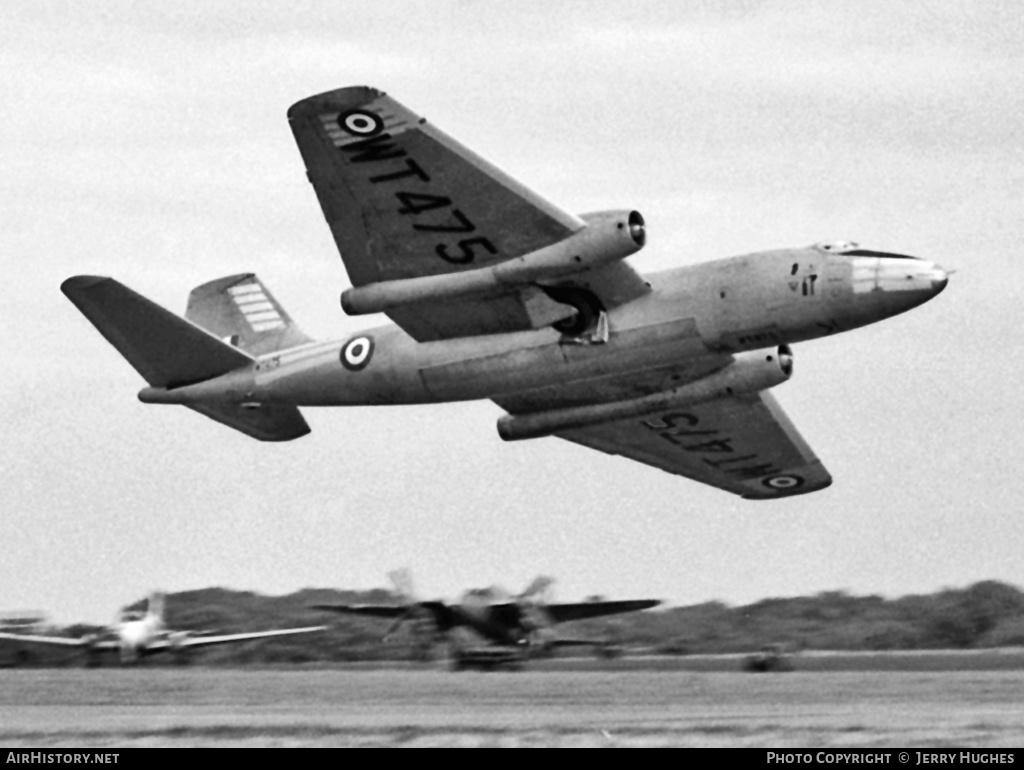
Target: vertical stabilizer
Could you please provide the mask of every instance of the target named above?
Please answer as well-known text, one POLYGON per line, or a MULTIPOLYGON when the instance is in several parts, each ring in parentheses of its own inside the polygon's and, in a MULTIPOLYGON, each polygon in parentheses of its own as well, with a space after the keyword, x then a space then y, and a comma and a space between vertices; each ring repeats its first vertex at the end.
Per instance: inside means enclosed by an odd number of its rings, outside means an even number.
POLYGON ((415 594, 411 572, 408 568, 401 568, 389 572, 388 576, 396 590, 397 595, 405 602, 411 604, 419 601, 415 598, 415 594))
POLYGON ((313 341, 297 327, 283 308, 253 273, 245 273, 217 279, 197 287, 190 293, 185 318, 251 355, 257 356, 313 341))
POLYGON ((152 592, 149 597, 147 608, 147 614, 151 617, 155 618, 161 625, 164 623, 165 615, 165 595, 161 592, 152 592))

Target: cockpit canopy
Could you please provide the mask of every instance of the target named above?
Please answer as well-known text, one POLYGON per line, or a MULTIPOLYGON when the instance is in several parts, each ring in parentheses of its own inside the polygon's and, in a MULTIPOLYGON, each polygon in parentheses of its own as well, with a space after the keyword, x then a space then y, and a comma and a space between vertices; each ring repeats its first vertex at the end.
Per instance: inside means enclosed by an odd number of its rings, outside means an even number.
POLYGON ((859 248, 859 244, 851 241, 834 241, 832 242, 822 242, 815 244, 815 247, 824 251, 834 254, 851 257, 874 257, 894 259, 920 259, 907 255, 885 252, 863 249, 859 248))

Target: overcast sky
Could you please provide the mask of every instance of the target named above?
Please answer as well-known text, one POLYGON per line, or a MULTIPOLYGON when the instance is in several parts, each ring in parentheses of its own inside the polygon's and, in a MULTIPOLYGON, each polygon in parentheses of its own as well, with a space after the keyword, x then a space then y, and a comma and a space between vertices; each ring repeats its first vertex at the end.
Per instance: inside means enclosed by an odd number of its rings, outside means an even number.
POLYGON ((518 591, 540 572, 557 577, 555 597, 662 598, 675 605, 718 599, 732 603, 834 590, 895 596, 996 579, 1024 587, 1024 429, 1019 392, 1024 365, 1020 224, 1024 208, 1024 14, 1018 2, 473 2, 29 2, 0 7, 0 201, 0 253, 11 290, 0 303, 4 343, 0 504, 0 609, 40 608, 60 621, 101 620, 153 588, 175 591, 216 585, 279 595, 305 586, 363 588, 385 585, 387 570, 407 565, 424 597, 456 597, 464 588, 499 583, 518 591), (955 273, 941 297, 903 316, 837 337, 796 345, 796 375, 774 393, 836 480, 826 491, 783 501, 754 502, 552 438, 506 445, 494 430, 502 410, 489 402, 435 406, 304 410, 313 434, 282 446, 258 442, 182 408, 138 403, 142 380, 58 290, 62 280, 79 273, 110 275, 178 313, 192 287, 218 276, 254 270, 308 334, 341 338, 378 320, 345 317, 337 297, 349 284, 284 117, 289 105, 309 95, 346 85, 375 85, 570 212, 635 207, 648 219, 649 246, 629 261, 642 272, 766 249, 839 239, 934 260, 955 273))

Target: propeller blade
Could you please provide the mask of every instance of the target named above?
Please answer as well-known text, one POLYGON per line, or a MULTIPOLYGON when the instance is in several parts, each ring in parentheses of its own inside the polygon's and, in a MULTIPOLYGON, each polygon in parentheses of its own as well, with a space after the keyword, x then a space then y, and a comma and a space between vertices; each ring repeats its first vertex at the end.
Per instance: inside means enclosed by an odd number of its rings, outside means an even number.
POLYGON ((411 604, 417 602, 415 595, 411 573, 408 569, 405 568, 389 572, 388 576, 395 588, 397 594, 407 603, 411 604))
POLYGON ((518 601, 523 602, 529 600, 535 596, 542 595, 547 591, 554 582, 553 578, 545 576, 537 576, 517 598, 518 601))
POLYGON ((387 629, 382 637, 382 641, 388 641, 390 637, 398 631, 401 627, 410 617, 410 614, 407 610, 404 614, 397 616, 387 629))

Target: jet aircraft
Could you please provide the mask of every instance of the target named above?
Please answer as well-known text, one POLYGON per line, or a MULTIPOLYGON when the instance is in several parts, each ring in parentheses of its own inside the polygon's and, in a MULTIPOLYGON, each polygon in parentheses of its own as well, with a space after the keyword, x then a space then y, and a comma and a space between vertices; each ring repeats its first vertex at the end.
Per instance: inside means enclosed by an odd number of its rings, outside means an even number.
POLYGON ((467 591, 458 603, 451 604, 438 600, 421 600, 415 597, 410 574, 406 569, 388 573, 402 602, 398 605, 374 605, 316 604, 314 609, 393 620, 383 637, 386 641, 405 623, 411 627, 418 656, 426 660, 432 656, 435 645, 446 642, 452 646, 452 663, 455 668, 489 668, 504 665, 517 665, 525 659, 559 647, 572 646, 604 647, 607 640, 563 638, 555 635, 554 626, 559 623, 596 618, 648 609, 661 604, 660 600, 594 601, 576 603, 547 603, 543 598, 553 581, 544 575, 537 578, 519 595, 513 597, 501 588, 493 587, 467 591), (454 632, 469 630, 473 637, 486 640, 486 646, 467 644, 466 636, 454 632))
POLYGON ((159 592, 149 595, 146 611, 125 610, 121 613, 117 621, 102 632, 78 638, 22 634, 0 633, 0 639, 16 641, 20 643, 79 648, 85 652, 87 665, 98 665, 102 654, 117 652, 123 664, 137 663, 141 657, 169 651, 183 662, 188 651, 197 648, 271 637, 307 633, 325 630, 326 626, 321 626, 219 635, 197 635, 189 631, 173 631, 166 628, 164 620, 165 596, 159 592))
POLYGON ((370 87, 349 87, 310 97, 293 105, 287 114, 311 183, 353 285, 340 298, 348 314, 385 313, 393 322, 332 342, 306 337, 253 273, 238 274, 203 284, 191 292, 184 321, 110 278, 82 275, 64 281, 62 290, 149 384, 138 395, 144 403, 182 405, 262 441, 288 441, 310 432, 299 406, 384 405, 491 399, 508 412, 497 421, 498 434, 508 442, 551 435, 613 455, 618 455, 752 499, 772 499, 824 489, 833 479, 767 389, 788 380, 794 371, 791 344, 851 330, 907 311, 935 297, 947 285, 947 272, 931 261, 841 241, 759 252, 643 275, 624 260, 646 246, 646 221, 636 209, 603 211, 576 216, 533 192, 389 96, 370 87))

